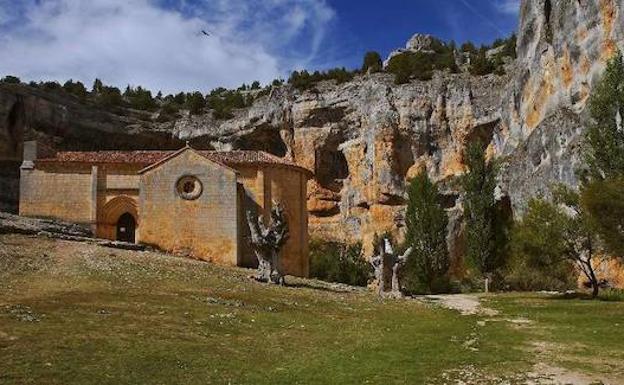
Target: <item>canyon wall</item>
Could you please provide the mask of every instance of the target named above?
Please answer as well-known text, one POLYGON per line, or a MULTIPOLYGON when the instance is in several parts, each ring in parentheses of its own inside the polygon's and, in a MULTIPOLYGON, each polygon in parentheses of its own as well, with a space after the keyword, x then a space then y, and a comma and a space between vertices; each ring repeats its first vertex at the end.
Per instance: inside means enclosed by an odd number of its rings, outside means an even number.
POLYGON ((528 198, 537 194, 547 194, 552 183, 561 182, 576 186, 575 169, 580 166, 579 147, 586 120, 585 107, 592 88, 608 60, 623 43, 623 0, 523 0, 518 31, 518 59, 507 66, 507 75, 472 76, 467 73, 454 74, 438 72, 431 81, 414 81, 404 85, 395 85, 391 75, 384 73, 363 74, 346 83, 320 82, 308 91, 299 91, 287 85, 271 89, 270 94, 258 98, 251 107, 235 111, 235 117, 225 121, 215 120, 211 113, 195 116, 186 115, 172 122, 156 123, 154 117, 137 111, 107 112, 71 98, 52 97, 49 93, 24 86, 0 86, 0 159, 19 160, 19 144, 22 138, 43 140, 59 148, 161 148, 175 146, 187 139, 197 148, 231 149, 238 148, 263 150, 292 159, 316 173, 308 188, 311 237, 370 243, 374 234, 389 230, 399 234, 404 224, 407 180, 422 170, 441 183, 446 205, 452 214, 451 227, 457 229, 461 203, 458 199, 457 178, 464 170, 462 154, 468 142, 478 139, 488 144, 488 155, 502 159, 501 194, 517 214, 522 213, 528 198))

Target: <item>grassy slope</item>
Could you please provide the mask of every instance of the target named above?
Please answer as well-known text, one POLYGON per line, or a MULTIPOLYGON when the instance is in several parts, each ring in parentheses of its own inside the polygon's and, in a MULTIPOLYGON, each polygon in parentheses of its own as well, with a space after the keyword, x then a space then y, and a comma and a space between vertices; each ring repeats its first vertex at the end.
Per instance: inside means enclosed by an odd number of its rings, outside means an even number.
MULTIPOLYGON (((279 288, 258 284, 245 277, 250 272, 148 253, 128 252, 75 243, 20 236, 0 236, 0 383, 44 384, 229 384, 365 384, 444 383, 442 375, 461 376, 456 370, 473 365, 481 372, 501 374, 526 371, 536 360, 527 350, 532 333, 504 322, 489 322, 484 328, 481 316, 461 316, 454 312, 412 301, 378 301, 366 291, 344 291, 312 281, 292 280, 298 287, 279 288)), ((491 299, 492 305, 520 314, 527 305, 539 319, 560 327, 559 316, 569 310, 533 302, 535 297, 503 297, 491 299)), ((608 307, 596 328, 602 334, 624 315, 622 304, 582 303, 593 314, 608 307)))

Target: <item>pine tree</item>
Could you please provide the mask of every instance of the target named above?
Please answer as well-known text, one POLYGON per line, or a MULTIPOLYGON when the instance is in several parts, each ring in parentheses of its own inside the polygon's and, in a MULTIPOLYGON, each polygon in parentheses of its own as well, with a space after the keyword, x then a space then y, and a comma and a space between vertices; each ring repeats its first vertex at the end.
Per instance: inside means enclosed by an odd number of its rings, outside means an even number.
POLYGON ((362 67, 362 72, 365 73, 370 70, 372 72, 378 72, 382 70, 383 64, 381 57, 379 53, 374 51, 370 51, 365 54, 362 67))
POLYGON ((405 269, 405 281, 408 290, 414 292, 425 292, 432 293, 448 290, 448 273, 450 266, 450 259, 447 246, 447 232, 448 218, 446 213, 439 201, 439 192, 437 187, 429 178, 425 171, 411 181, 408 194, 408 205, 406 213, 406 224, 407 228, 406 241, 408 247, 412 247, 413 251, 405 269))
POLYGON ((93 85, 92 90, 93 93, 98 94, 102 92, 104 86, 101 80, 97 78, 96 78, 93 85))

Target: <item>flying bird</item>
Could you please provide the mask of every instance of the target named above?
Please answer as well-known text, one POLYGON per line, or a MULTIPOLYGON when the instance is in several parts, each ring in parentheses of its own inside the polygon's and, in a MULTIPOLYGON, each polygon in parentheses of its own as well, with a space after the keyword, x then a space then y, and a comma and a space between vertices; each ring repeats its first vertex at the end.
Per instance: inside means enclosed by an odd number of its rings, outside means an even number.
POLYGON ((211 34, 204 30, 201 30, 201 33, 206 36, 211 36, 211 34))

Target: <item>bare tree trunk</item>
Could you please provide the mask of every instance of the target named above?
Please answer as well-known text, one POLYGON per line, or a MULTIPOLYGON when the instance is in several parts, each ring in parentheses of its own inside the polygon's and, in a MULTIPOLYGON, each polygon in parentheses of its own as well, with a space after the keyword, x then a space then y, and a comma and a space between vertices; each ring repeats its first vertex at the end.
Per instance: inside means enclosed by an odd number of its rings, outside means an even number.
POLYGON ((385 289, 385 283, 384 270, 385 266, 384 261, 384 254, 380 253, 379 255, 373 257, 371 261, 371 265, 373 266, 374 272, 375 280, 377 284, 377 294, 381 297, 384 293, 385 289))
POLYGON ((283 210, 280 205, 276 205, 271 212, 271 222, 267 227, 260 217, 255 218, 249 210, 246 214, 251 236, 250 240, 256 257, 258 261, 258 268, 255 279, 262 282, 281 284, 285 283, 279 258, 281 248, 287 240, 289 235, 288 230, 288 225, 285 219, 283 210))

